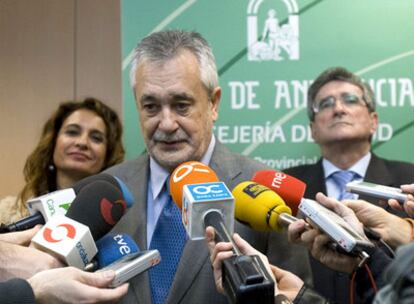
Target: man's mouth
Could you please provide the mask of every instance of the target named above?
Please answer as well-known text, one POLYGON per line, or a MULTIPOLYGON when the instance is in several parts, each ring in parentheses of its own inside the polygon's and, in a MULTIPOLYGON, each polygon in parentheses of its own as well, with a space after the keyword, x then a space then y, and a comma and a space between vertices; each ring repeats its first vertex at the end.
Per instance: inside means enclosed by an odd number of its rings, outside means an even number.
POLYGON ((339 125, 353 125, 349 122, 345 121, 336 121, 332 123, 331 126, 332 127, 339 125))

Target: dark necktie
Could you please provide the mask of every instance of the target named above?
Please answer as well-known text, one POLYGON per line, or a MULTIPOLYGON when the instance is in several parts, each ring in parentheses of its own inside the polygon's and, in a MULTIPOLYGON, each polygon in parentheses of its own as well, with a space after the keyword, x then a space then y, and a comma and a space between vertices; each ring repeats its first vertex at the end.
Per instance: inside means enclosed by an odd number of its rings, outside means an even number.
POLYGON ((331 175, 333 180, 340 190, 340 194, 338 198, 338 200, 351 199, 355 198, 353 197, 355 196, 351 193, 346 191, 346 184, 350 182, 356 177, 356 173, 355 173, 351 171, 345 171, 341 170, 335 172, 331 175))
MULTIPOLYGON (((164 191, 167 191, 168 195, 168 200, 161 213, 158 219, 150 245, 150 249, 158 249, 161 256, 161 263, 149 271, 152 299, 153 304, 164 304, 173 281, 186 239, 186 233, 181 218, 181 212, 177 206, 174 203, 169 193, 168 186, 164 186, 164 191)), ((169 180, 167 178, 166 185, 169 185, 169 180)))

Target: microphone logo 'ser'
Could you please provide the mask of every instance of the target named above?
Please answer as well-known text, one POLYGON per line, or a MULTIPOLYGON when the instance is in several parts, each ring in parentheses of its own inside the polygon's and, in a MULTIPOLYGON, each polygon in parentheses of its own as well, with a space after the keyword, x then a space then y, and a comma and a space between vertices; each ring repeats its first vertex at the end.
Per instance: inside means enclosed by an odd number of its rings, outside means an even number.
POLYGON ((271 191, 270 189, 262 185, 255 183, 251 183, 247 185, 241 190, 249 196, 253 198, 255 198, 257 197, 262 193, 266 191, 271 191))
POLYGON ((67 238, 74 239, 76 234, 76 230, 74 226, 70 224, 61 224, 56 226, 53 230, 48 227, 45 228, 43 234, 43 238, 48 242, 52 243, 56 243, 61 241, 67 238), (58 239, 57 236, 61 236, 58 239))
POLYGON ((120 218, 114 218, 113 215, 113 211, 119 208, 121 209, 121 213, 117 213, 121 215, 125 212, 127 206, 126 205, 125 201, 121 200, 118 200, 113 203, 104 197, 100 202, 100 210, 103 218, 105 222, 109 225, 114 226, 120 218))

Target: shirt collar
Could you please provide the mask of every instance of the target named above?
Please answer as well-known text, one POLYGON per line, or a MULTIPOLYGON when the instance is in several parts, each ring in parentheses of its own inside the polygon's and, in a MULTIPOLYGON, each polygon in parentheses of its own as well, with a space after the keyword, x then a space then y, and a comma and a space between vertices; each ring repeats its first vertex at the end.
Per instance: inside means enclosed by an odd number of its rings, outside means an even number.
MULTIPOLYGON (((351 171, 357 173, 360 177, 364 178, 371 158, 371 153, 369 152, 352 166, 346 170, 351 171)), ((328 160, 324 158, 323 157, 322 164, 324 170, 325 178, 325 179, 329 178, 334 172, 341 171, 341 169, 337 167, 328 160)))
MULTIPOLYGON (((152 189, 153 199, 157 198, 157 197, 162 191, 162 189, 170 173, 162 167, 150 156, 150 179, 152 189)), ((206 152, 201 159, 200 162, 206 165, 208 165, 210 162, 215 145, 216 141, 213 134, 211 140, 206 152)))

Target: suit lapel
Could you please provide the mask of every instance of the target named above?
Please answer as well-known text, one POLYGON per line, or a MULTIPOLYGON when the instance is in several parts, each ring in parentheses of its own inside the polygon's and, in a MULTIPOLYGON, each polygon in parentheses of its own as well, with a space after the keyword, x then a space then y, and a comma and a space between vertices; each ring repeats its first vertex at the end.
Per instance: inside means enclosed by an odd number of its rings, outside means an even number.
POLYGON ((376 155, 372 153, 371 159, 369 164, 367 170, 364 180, 366 181, 388 186, 398 186, 400 185, 395 185, 395 182, 391 177, 384 161, 376 156, 376 155))
MULTIPOLYGON (((132 236, 141 250, 145 250, 148 248, 146 240, 147 189, 149 164, 148 157, 146 156, 139 158, 137 166, 132 166, 129 170, 129 175, 121 178, 126 184, 136 200, 133 205, 121 219, 117 224, 114 231, 122 233, 126 233, 132 236), (137 185, 144 185, 142 186, 137 187, 137 185)), ((130 280, 130 289, 126 298, 126 303, 151 303, 151 297, 148 272, 144 272, 143 274, 137 276, 130 280), (132 292, 134 295, 134 300, 131 294, 132 292)))
POLYGON ((307 185, 305 196, 307 198, 312 199, 314 200, 316 195, 318 192, 322 192, 326 195, 326 188, 322 162, 321 158, 316 164, 310 167, 307 171, 305 175, 304 181, 307 185))
POLYGON ((197 275, 201 270, 209 256, 207 246, 205 240, 201 240, 195 241, 188 240, 184 248, 175 277, 167 297, 166 303, 179 303, 186 292, 191 286, 197 275))
POLYGON ((210 162, 210 166, 216 173, 220 180, 225 183, 230 190, 236 186, 234 182, 238 176, 242 173, 241 169, 243 164, 238 164, 238 162, 227 149, 220 143, 216 141, 216 147, 210 162))

